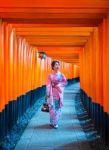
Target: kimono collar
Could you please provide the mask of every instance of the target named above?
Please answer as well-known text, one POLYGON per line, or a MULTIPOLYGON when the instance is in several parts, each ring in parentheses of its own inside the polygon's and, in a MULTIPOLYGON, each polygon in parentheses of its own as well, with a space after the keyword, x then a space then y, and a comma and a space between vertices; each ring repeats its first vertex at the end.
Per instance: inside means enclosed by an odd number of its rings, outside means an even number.
POLYGON ((60 74, 60 71, 56 72, 54 72, 52 73, 57 75, 60 74))

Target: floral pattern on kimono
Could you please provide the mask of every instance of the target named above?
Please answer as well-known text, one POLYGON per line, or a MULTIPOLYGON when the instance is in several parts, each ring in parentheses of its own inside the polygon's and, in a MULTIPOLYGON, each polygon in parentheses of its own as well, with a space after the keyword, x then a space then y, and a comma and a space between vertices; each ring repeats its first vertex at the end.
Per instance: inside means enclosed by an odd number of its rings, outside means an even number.
POLYGON ((61 108, 63 105, 63 93, 64 87, 67 83, 67 81, 64 75, 60 72, 56 73, 52 73, 48 76, 48 80, 46 86, 46 92, 49 97, 48 102, 49 106, 50 120, 51 124, 56 125, 58 123, 61 113, 61 108))

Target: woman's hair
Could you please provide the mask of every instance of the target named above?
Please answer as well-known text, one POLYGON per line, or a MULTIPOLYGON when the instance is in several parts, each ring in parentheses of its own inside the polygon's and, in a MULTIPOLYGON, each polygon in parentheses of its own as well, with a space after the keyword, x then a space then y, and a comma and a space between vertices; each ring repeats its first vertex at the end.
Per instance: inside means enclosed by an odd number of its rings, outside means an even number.
POLYGON ((51 65, 52 69, 53 71, 54 69, 54 67, 57 62, 60 66, 60 62, 56 60, 57 61, 52 61, 51 65))

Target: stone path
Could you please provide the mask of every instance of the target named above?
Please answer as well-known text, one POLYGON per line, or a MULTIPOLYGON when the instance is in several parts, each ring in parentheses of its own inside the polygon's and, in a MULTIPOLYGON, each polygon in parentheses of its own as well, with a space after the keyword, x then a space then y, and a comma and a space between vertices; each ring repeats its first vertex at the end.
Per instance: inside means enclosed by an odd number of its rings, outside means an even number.
POLYGON ((41 112, 40 108, 39 110, 33 117, 26 128, 15 148, 15 150, 91 150, 90 146, 88 142, 84 132, 78 120, 75 108, 75 102, 74 100, 75 94, 79 94, 79 83, 76 83, 74 84, 65 88, 64 97, 64 106, 62 110, 62 116, 61 116, 58 129, 51 128, 49 125, 49 114, 47 113, 41 112))

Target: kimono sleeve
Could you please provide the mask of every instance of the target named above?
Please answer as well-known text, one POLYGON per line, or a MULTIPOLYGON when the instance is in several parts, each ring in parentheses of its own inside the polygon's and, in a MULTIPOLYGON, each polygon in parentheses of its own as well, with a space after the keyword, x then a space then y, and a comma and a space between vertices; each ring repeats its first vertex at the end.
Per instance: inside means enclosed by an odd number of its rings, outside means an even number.
POLYGON ((66 84, 67 86, 67 80, 64 74, 61 74, 61 79, 62 77, 61 81, 62 82, 58 84, 62 87, 64 87, 66 84))

